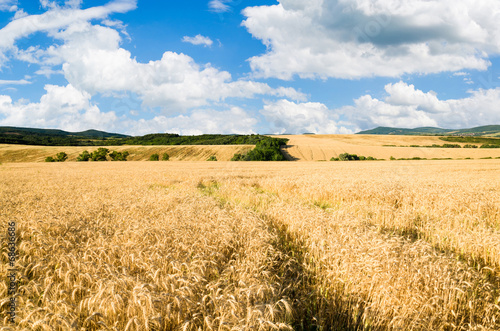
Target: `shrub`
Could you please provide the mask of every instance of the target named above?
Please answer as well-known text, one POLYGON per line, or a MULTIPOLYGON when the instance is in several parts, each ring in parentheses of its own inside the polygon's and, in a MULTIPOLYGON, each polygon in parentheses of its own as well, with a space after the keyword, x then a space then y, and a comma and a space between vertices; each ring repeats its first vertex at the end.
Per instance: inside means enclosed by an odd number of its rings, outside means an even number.
POLYGON ((151 155, 149 159, 149 161, 159 161, 159 154, 155 153, 151 155))
POLYGON ((477 145, 467 144, 462 147, 464 148, 478 148, 478 146, 477 145))
POLYGON ((231 161, 285 161, 286 159, 279 148, 283 145, 286 145, 287 139, 276 138, 272 138, 266 137, 256 143, 256 147, 245 155, 244 154, 236 153, 231 159, 231 161))
POLYGON ((457 144, 443 144, 442 147, 445 148, 461 148, 461 145, 457 144))
POLYGON ((217 161, 217 159, 215 155, 210 156, 207 160, 208 161, 217 161))
POLYGON ((396 158, 392 156, 390 156, 390 160, 396 160, 396 158))
POLYGON ((68 157, 66 153, 64 152, 60 152, 54 157, 47 157, 45 160, 45 162, 62 162, 66 161, 68 157))
POLYGON ((231 161, 244 161, 246 155, 238 153, 236 153, 231 159, 231 161))
POLYGON ((360 160, 360 159, 356 154, 342 153, 344 154, 340 154, 339 157, 340 161, 349 161, 360 160))
POLYGON ((492 144, 484 144, 479 148, 500 148, 500 145, 492 144))
POLYGON ((84 151, 77 157, 77 161, 89 161, 91 158, 91 154, 87 151, 86 150, 84 151))
POLYGON ((118 152, 114 151, 109 154, 110 158, 111 156, 112 161, 126 161, 127 157, 129 156, 129 152, 128 151, 122 152, 118 152))
POLYGON ((56 162, 62 162, 66 161, 68 157, 66 153, 65 152, 61 152, 56 155, 56 162))
POLYGON ((169 154, 165 153, 163 153, 162 157, 162 161, 168 161, 169 159, 169 154))
POLYGON ((106 161, 107 159, 107 157, 106 157, 109 152, 110 151, 106 148, 100 147, 102 148, 100 148, 92 153, 91 152, 91 157, 92 161, 106 161))
POLYGON ((366 157, 364 156, 359 156, 355 154, 343 153, 337 157, 333 157, 329 160, 332 161, 354 161, 377 160, 377 159, 371 156, 366 157))

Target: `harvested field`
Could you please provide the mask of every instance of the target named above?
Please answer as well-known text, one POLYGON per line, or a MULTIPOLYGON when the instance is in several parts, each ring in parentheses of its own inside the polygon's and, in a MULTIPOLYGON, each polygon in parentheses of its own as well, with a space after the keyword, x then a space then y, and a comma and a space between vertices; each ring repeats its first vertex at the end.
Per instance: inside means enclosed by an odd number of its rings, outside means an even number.
MULTIPOLYGON (((448 160, 444 161, 356 162, 172 162, 5 163, 0 166, 0 222, 5 230, 9 222, 16 222, 18 280, 16 323, 12 328, 18 330, 310 330, 499 330, 500 324, 500 160, 448 160)), ((0 327, 8 325, 8 278, 0 280, 0 327)), ((7 274, 7 242, 2 240, 1 274, 7 274)))
POLYGON ((427 136, 407 136, 385 135, 291 135, 289 136, 277 136, 290 139, 287 146, 283 150, 290 160, 307 161, 329 160, 332 157, 336 157, 342 153, 348 153, 374 157, 380 159, 388 159, 392 156, 396 158, 410 158, 417 157, 430 159, 435 158, 442 158, 463 159, 469 157, 475 159, 486 157, 500 157, 500 149, 441 148, 405 147, 391 147, 383 145, 408 146, 413 145, 426 146, 434 144, 441 145, 448 143, 441 140, 437 137, 427 136))
MULTIPOLYGON (((148 160, 150 156, 155 153, 161 154, 168 153, 171 161, 204 161, 211 156, 215 155, 219 161, 229 161, 235 153, 246 153, 255 147, 251 145, 183 145, 181 146, 103 146, 110 150, 114 150, 118 152, 127 151, 130 153, 128 160, 133 161, 141 161, 148 160)), ((91 152, 100 148, 96 146, 69 147, 65 146, 38 146, 16 145, 0 144, 0 162, 43 162, 46 157, 53 156, 60 152, 64 152, 68 154, 68 161, 75 161, 79 154, 86 150, 91 152)))

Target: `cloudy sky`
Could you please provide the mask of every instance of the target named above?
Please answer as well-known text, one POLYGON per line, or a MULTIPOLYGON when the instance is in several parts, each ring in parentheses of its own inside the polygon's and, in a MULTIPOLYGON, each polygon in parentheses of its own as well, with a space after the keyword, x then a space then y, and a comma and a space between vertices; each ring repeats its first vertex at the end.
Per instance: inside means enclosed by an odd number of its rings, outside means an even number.
POLYGON ((50 1, 0 0, 0 126, 56 128, 72 131, 95 129, 135 135, 162 132, 186 134, 217 133, 351 133, 380 126, 460 128, 500 123, 500 1, 496 0, 203 0, 177 1, 115 0, 80 0, 50 1))

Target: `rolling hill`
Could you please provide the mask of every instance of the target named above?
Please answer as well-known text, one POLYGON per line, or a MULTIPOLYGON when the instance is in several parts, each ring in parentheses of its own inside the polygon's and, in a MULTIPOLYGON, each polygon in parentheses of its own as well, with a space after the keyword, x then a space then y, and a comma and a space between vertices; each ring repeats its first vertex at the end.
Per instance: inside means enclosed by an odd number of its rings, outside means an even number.
MULTIPOLYGON (((441 158, 463 159, 468 158, 476 159, 485 158, 495 158, 500 157, 500 149, 496 148, 431 148, 423 146, 442 145, 446 143, 437 136, 397 135, 382 135, 378 134, 366 135, 357 134, 353 135, 285 135, 276 137, 289 139, 287 145, 282 147, 282 151, 288 160, 300 161, 326 161, 343 153, 348 153, 388 160, 392 157, 397 158, 413 158, 417 157, 426 159, 441 158)), ((459 145, 463 146, 471 143, 466 143, 458 142, 459 145)))
POLYGON ((500 136, 500 125, 488 125, 486 126, 481 126, 472 128, 464 129, 445 129, 433 127, 421 127, 412 129, 404 128, 382 127, 378 127, 374 129, 362 131, 356 134, 384 135, 448 135, 481 136, 500 136))

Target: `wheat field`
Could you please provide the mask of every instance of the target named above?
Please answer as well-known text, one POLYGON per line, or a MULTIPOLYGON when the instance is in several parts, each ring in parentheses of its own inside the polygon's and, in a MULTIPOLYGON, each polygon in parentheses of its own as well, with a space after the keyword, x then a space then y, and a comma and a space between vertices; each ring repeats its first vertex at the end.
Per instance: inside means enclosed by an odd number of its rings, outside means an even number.
MULTIPOLYGON (((130 154, 127 159, 130 161, 147 161, 151 155, 156 153, 160 155, 167 153, 172 161, 204 161, 214 154, 219 161, 228 161, 237 153, 245 154, 256 146, 253 145, 180 145, 175 146, 103 146, 111 151, 123 152, 127 150, 130 154)), ((4 144, 0 144, 0 162, 4 163, 23 162, 44 162, 45 158, 50 156, 54 157, 57 153, 62 152, 67 153, 69 162, 76 161, 77 157, 85 150, 91 152, 97 150, 100 146, 37 146, 4 144)))
POLYGON ((287 162, 168 162, 12 163, 0 165, 0 221, 3 229, 1 275, 7 274, 8 260, 6 234, 9 222, 16 222, 18 280, 15 324, 9 323, 8 279, 4 276, 0 284, 0 330, 496 330, 500 329, 500 160, 449 160, 445 161, 287 162))
MULTIPOLYGON (((410 136, 388 135, 284 135, 279 137, 289 139, 287 146, 282 149, 287 156, 289 160, 304 161, 309 161, 330 160, 331 157, 336 157, 340 154, 345 153, 352 153, 364 156, 371 156, 380 159, 388 160, 391 156, 395 158, 410 158, 417 157, 430 159, 437 158, 463 159, 468 158, 477 159, 489 157, 495 158, 500 156, 500 150, 496 149, 476 148, 477 149, 465 148, 439 148, 411 147, 411 145, 428 146, 435 144, 440 145, 447 143, 436 136, 410 136)), ((462 146, 466 143, 458 143, 462 146)))

